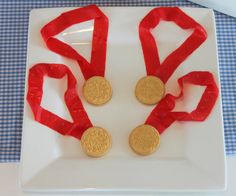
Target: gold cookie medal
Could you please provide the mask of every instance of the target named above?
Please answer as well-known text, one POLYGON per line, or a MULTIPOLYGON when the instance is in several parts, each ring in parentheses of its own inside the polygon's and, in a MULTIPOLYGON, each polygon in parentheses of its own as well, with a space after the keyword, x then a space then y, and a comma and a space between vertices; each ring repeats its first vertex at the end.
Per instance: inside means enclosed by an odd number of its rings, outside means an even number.
POLYGON ((87 155, 93 157, 100 157, 106 154, 110 149, 112 145, 112 140, 110 135, 105 129, 98 127, 89 127, 83 134, 81 140, 81 144, 82 148, 87 155))
POLYGON ((86 81, 85 82, 83 88, 83 93, 86 100, 90 103, 94 105, 100 105, 104 104, 110 100, 112 96, 112 89, 110 84, 108 80, 107 80, 103 77, 99 76, 95 76, 90 78, 86 81))
POLYGON ((137 98, 141 103, 149 105, 155 104, 159 102, 163 97, 165 93, 165 86, 163 82, 157 77, 153 76, 146 76, 142 78, 138 81, 138 82, 135 89, 135 94, 137 98))
POLYGON ((129 144, 133 151, 138 154, 141 155, 148 155, 156 151, 159 146, 160 142, 160 136, 158 132, 153 126, 144 124, 137 127, 132 131, 129 137, 129 144))

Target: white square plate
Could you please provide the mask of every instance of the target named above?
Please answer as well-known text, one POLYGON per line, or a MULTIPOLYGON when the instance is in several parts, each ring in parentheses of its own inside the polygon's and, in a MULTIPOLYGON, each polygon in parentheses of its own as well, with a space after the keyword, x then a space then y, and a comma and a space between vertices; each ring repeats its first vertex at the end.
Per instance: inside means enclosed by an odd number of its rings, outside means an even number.
MULTIPOLYGON (((84 79, 76 62, 56 54, 47 49, 40 35, 40 30, 43 26, 61 13, 73 8, 58 8, 33 10, 30 15, 28 53, 26 72, 26 91, 27 88, 28 69, 37 63, 62 63, 68 65, 78 80, 78 92, 89 116, 94 125, 103 127, 110 131, 113 139, 113 145, 110 153, 101 158, 89 158, 82 152, 79 141, 73 138, 62 136, 33 120, 33 116, 28 104, 25 101, 24 115, 21 166, 21 183, 24 190, 41 191, 133 191, 141 190, 166 191, 185 191, 220 190, 225 188, 225 160, 221 101, 219 97, 213 110, 207 119, 203 122, 174 122, 161 136, 161 144, 159 150, 150 156, 142 157, 133 153, 128 144, 128 137, 133 128, 143 123, 154 106, 141 105, 136 99, 134 93, 135 85, 138 79, 146 74, 144 61, 138 34, 138 27, 140 20, 153 8, 149 7, 119 7, 102 9, 109 19, 109 32, 107 53, 106 76, 113 86, 113 96, 111 101, 103 106, 95 107, 86 103, 81 91, 84 79)), ((183 63, 174 73, 166 86, 167 92, 177 94, 179 90, 176 79, 191 71, 202 70, 211 71, 214 75, 220 89, 214 16, 212 10, 199 8, 180 8, 203 26, 208 34, 207 40, 190 56, 183 63)), ((173 50, 190 35, 191 31, 184 31, 171 22, 161 22, 159 26, 152 31, 159 45, 160 58, 162 59, 173 50)), ((66 86, 66 78, 60 80, 45 78, 42 106, 67 119, 71 119, 64 105, 63 96, 66 86)), ((91 34, 92 21, 70 27, 57 37, 74 45, 85 58, 90 58, 91 34)), ((195 108, 204 89, 196 86, 186 85, 185 92, 185 99, 178 103, 175 110, 191 111, 195 108)))

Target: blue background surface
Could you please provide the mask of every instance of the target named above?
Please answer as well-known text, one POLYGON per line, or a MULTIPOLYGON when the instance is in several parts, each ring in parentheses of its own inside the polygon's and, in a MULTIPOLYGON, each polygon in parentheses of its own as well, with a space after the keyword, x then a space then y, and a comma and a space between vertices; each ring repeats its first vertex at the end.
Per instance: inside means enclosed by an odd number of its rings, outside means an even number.
MULTIPOLYGON (((138 0, 134 1, 130 0, 99 0, 95 1, 87 0, 80 1, 76 0, 53 0, 49 1, 41 0, 17 0, 8 1, 0 0, 0 162, 15 162, 20 160, 20 154, 22 127, 24 95, 25 71, 26 62, 28 23, 30 10, 36 8, 59 7, 78 7, 94 3, 100 6, 174 6, 201 7, 197 5, 184 0, 180 1, 170 0, 161 1, 155 0, 138 0)), ((236 19, 215 11, 216 20, 218 47, 220 71, 223 107, 224 123, 225 133, 226 151, 227 155, 236 155, 236 132, 235 128, 236 122, 236 39, 236 19)))

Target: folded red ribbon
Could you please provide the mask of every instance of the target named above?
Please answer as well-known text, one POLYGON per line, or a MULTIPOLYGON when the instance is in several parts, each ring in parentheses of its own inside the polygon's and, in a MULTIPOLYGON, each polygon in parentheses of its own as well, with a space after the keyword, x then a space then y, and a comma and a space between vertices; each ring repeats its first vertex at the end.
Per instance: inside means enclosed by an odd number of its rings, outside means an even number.
MULTIPOLYGON (((80 139, 84 131, 90 127, 92 127, 92 125, 76 91, 76 80, 71 72, 65 65, 59 64, 42 64, 35 64, 29 71, 28 86, 27 100, 34 114, 35 120, 45 125, 63 135, 69 135, 74 137, 80 139), (64 98, 67 107, 74 122, 70 122, 45 109, 41 106, 41 102, 43 91, 43 79, 45 75, 51 77, 60 79, 66 75, 68 82, 68 87, 65 93, 64 98)), ((41 30, 41 34, 49 49, 61 55, 77 60, 85 79, 87 79, 93 76, 104 76, 106 56, 106 46, 108 30, 108 19, 97 6, 91 5, 66 12, 61 15, 44 26, 41 30), (53 37, 67 28, 72 25, 87 21, 94 19, 94 26, 91 55, 91 61, 90 63, 78 53, 72 47, 61 41, 53 37)))
POLYGON ((58 17, 53 20, 47 24, 41 29, 41 33, 43 38, 46 43, 47 47, 51 50, 59 54, 72 59, 77 60, 82 72, 84 77, 86 80, 93 76, 104 76, 105 72, 106 55, 106 51, 108 30, 108 19, 98 7, 94 5, 84 7, 80 8, 70 11, 63 13, 58 17), (94 19, 94 28, 92 42, 91 59, 90 63, 83 57, 74 49, 70 46, 54 37, 53 37, 67 28, 72 25, 91 20, 94 19))
MULTIPOLYGON (((59 64, 38 64, 29 69, 28 87, 27 100, 34 114, 35 120, 43 124, 64 135, 70 135, 80 139, 84 131, 92 125, 76 91, 76 80, 70 71, 65 65, 59 64), (66 105, 72 117, 73 123, 66 120, 45 109, 41 106, 41 102, 43 91, 43 79, 45 75, 59 79, 67 75, 68 85, 64 98, 66 105)), ((197 48, 203 43, 207 36, 203 28, 196 22, 177 8, 155 8, 141 21, 139 31, 148 75, 154 75, 160 78, 165 83, 173 73, 178 66, 197 48), (157 47, 154 39, 149 30, 155 27, 161 19, 174 22, 184 29, 194 28, 193 33, 182 45, 167 57, 161 65, 158 55, 157 47)), ((66 12, 46 25, 41 31, 43 37, 49 49, 64 56, 74 59, 78 61, 84 76, 87 79, 95 75, 104 76, 106 53, 106 46, 108 27, 108 21, 106 16, 95 6, 89 6, 66 12), (94 25, 93 40, 90 64, 70 46, 53 37, 71 25, 86 21, 91 19, 95 20, 94 25)), ((159 104, 154 109, 146 120, 146 124, 154 126, 161 133, 175 121, 202 121, 209 115, 216 101, 218 94, 218 89, 211 73, 207 72, 191 72, 178 80, 181 90, 180 96, 175 96, 167 94, 159 104), (206 86, 206 89, 196 109, 192 113, 182 112, 171 112, 175 105, 175 100, 183 96, 183 83, 189 83, 206 86)))
POLYGON ((181 91, 179 95, 175 96, 168 93, 158 104, 153 110, 150 114, 145 123, 153 126, 157 129, 160 134, 167 128, 175 121, 203 121, 207 118, 214 106, 218 96, 218 89, 213 77, 213 76, 210 72, 206 72, 194 71, 196 72, 191 72, 182 77, 178 79, 178 83, 180 87, 181 91), (194 85, 207 86, 195 110, 189 113, 187 112, 171 112, 175 106, 175 101, 183 97, 183 86, 185 83, 194 84, 194 85))
MULTIPOLYGON (((203 27, 177 7, 160 7, 152 10, 144 17, 139 26, 139 34, 145 60, 147 75, 153 75, 159 77, 165 84, 180 64, 202 44, 207 39, 207 34, 203 27), (166 58, 161 64, 160 61, 157 46, 154 38, 152 35, 150 30, 157 26, 161 20, 170 21, 174 22, 183 29, 193 29, 193 33, 185 40, 183 44, 170 54, 166 58)), ((150 114, 145 123, 154 126, 160 134, 175 121, 204 121, 210 113, 216 102, 218 95, 218 89, 212 74, 209 72, 194 71, 180 78, 178 81, 181 91, 180 96, 175 96, 168 94, 160 101, 150 114), (175 101, 183 96, 183 83, 190 83, 196 85, 207 86, 195 110, 190 113, 186 112, 171 112, 175 106, 175 101)))
POLYGON ((146 67, 147 75, 153 75, 159 77, 165 84, 173 73, 182 62, 195 50, 206 40, 207 34, 203 27, 190 17, 178 8, 176 7, 162 7, 158 8, 155 8, 148 13, 141 21, 139 27, 139 35, 142 46, 146 67), (186 39, 183 44, 166 57, 164 61, 160 63, 157 46, 154 38, 150 30, 154 28, 158 25, 161 20, 172 21, 176 24, 183 29, 193 29, 193 33, 186 39))
POLYGON ((80 139, 84 131, 90 127, 93 127, 77 93, 76 86, 76 79, 68 68, 68 67, 62 64, 47 64, 43 63, 41 64, 36 64, 29 70, 28 85, 27 100, 33 112, 35 120, 42 124, 43 124, 63 135, 69 135, 74 137, 80 139), (70 122, 45 109, 41 106, 41 102, 43 93, 43 88, 44 76, 48 75, 48 77, 60 79, 67 75, 67 89, 64 95, 64 99, 67 107, 74 122, 70 122))

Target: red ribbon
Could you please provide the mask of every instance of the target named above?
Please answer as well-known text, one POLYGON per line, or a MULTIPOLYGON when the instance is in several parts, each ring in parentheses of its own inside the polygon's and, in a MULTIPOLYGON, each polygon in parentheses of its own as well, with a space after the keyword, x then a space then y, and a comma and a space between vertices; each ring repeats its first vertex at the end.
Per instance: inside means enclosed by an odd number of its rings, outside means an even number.
POLYGON ((143 19, 140 23, 139 28, 139 35, 143 51, 146 67, 147 75, 152 75, 156 76, 161 79, 165 84, 173 73, 182 62, 195 50, 206 40, 207 34, 203 27, 194 20, 187 15, 177 7, 161 7, 159 8, 155 8, 148 13, 143 19), (170 21, 174 22, 183 29, 193 29, 193 33, 186 39, 184 43, 173 52, 166 57, 164 61, 160 63, 157 46, 154 38, 150 30, 154 28, 158 25, 161 20, 170 21))
POLYGON ((105 72, 106 52, 107 39, 108 31, 108 19, 98 7, 94 5, 84 7, 80 8, 70 11, 63 13, 58 17, 53 20, 47 24, 41 29, 41 33, 43 38, 46 43, 47 47, 51 50, 59 54, 77 61, 80 67, 84 77, 86 80, 93 76, 104 76, 105 72), (63 42, 53 37, 67 28, 72 25, 91 20, 94 19, 94 27, 92 43, 91 57, 91 61, 90 63, 83 57, 74 49, 70 46, 63 42))
POLYGON ((87 128, 92 127, 92 123, 91 123, 85 110, 77 93, 76 86, 76 80, 70 70, 65 65, 61 64, 47 64, 43 63, 41 64, 37 64, 32 67, 29 71, 27 100, 33 112, 35 120, 42 124, 43 124, 63 135, 69 135, 74 137, 80 139, 83 133, 87 128), (45 109, 41 106, 41 102, 43 93, 43 84, 45 75, 49 76, 48 77, 60 79, 67 75, 67 89, 64 95, 64 99, 67 107, 74 122, 70 122, 65 120, 51 112, 45 109))
MULTIPOLYGON (((163 7, 159 8, 156 8, 151 11, 144 17, 139 26, 139 34, 145 60, 147 75, 153 75, 159 77, 165 84, 173 73, 181 63, 205 41, 207 37, 207 34, 203 27, 183 12, 177 7, 163 7), (193 32, 180 47, 166 57, 166 58, 161 64, 159 58, 157 46, 155 40, 150 31, 159 24, 160 20, 170 21, 174 22, 183 29, 193 29, 193 32)), ((204 72, 194 71, 180 78, 178 81, 181 91, 180 96, 175 96, 168 94, 159 102, 150 114, 145 123, 154 126, 160 134, 175 121, 204 121, 210 113, 213 108, 218 96, 218 89, 212 74, 209 72, 204 72), (196 85, 207 86, 195 110, 190 113, 186 112, 170 112, 174 109, 176 100, 183 97, 183 83, 190 83, 196 85)))
MULTIPOLYGON (((29 70, 28 87, 27 100, 33 112, 35 120, 45 125, 63 135, 69 135, 74 137, 80 139, 84 131, 90 127, 92 127, 92 125, 76 91, 76 80, 70 70, 65 65, 59 64, 37 64, 29 70), (43 79, 45 75, 54 78, 60 79, 66 75, 68 82, 68 87, 65 93, 64 98, 67 107, 74 122, 72 122, 65 120, 53 113, 41 107, 41 102, 43 91, 43 79)), ((49 49, 63 56, 77 60, 79 64, 85 79, 89 78, 96 75, 104 77, 106 56, 106 46, 108 30, 108 19, 96 5, 92 5, 85 7, 76 9, 62 14, 44 26, 41 30, 41 34, 49 49), (67 28, 72 25, 90 20, 94 19, 94 27, 92 44, 91 59, 90 63, 78 53, 72 47, 61 41, 53 37, 67 28)))
POLYGON ((163 98, 153 110, 147 119, 145 123, 153 126, 157 129, 160 134, 167 128, 175 121, 204 121, 210 113, 214 106, 218 96, 218 89, 213 77, 213 76, 210 72, 206 72, 194 71, 196 72, 191 72, 178 79, 178 83, 180 87, 181 91, 179 95, 175 96, 168 94, 163 98), (175 101, 183 97, 183 85, 186 83, 195 84, 193 85, 207 86, 195 110, 189 113, 187 112, 171 112, 175 106, 175 101))
MULTIPOLYGON (((70 71, 65 65, 59 64, 35 64, 29 71, 27 100, 34 114, 35 120, 64 135, 70 135, 80 139, 84 131, 92 125, 76 91, 76 80, 70 71), (74 122, 70 122, 41 107, 41 103, 43 91, 43 79, 45 75, 59 79, 67 75, 68 87, 65 93, 64 97, 66 105, 74 122)), ((154 75, 159 77, 165 83, 176 69, 206 38, 206 33, 202 27, 192 19, 185 14, 178 8, 156 8, 149 13, 141 22, 139 31, 148 75, 154 75), (191 28, 195 29, 192 35, 177 49, 166 58, 162 64, 160 64, 158 53, 155 41, 150 32, 150 28, 154 28, 159 23, 160 19, 173 21, 184 29, 191 28)), ((46 25, 41 31, 43 37, 49 49, 64 56, 77 60, 86 79, 95 75, 104 76, 106 53, 106 46, 108 26, 108 21, 106 16, 95 6, 89 6, 66 12, 46 25), (93 40, 91 56, 91 63, 89 63, 70 46, 53 37, 54 36, 73 24, 85 21, 95 19, 94 25, 93 40)), ((211 73, 207 72, 191 72, 178 80, 181 90, 180 96, 175 96, 168 94, 161 100, 148 117, 146 123, 156 127, 160 134, 175 121, 203 121, 210 113, 216 101, 218 94, 218 89, 211 73), (183 96, 183 83, 189 83, 206 86, 206 89, 196 109, 192 113, 182 112, 171 112, 175 105, 175 100, 183 96)))

